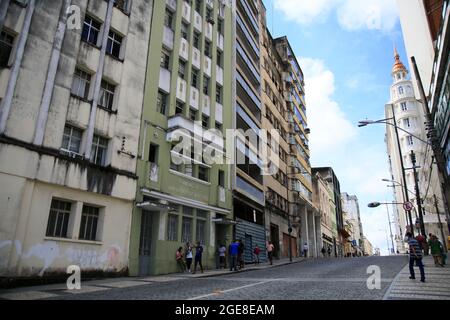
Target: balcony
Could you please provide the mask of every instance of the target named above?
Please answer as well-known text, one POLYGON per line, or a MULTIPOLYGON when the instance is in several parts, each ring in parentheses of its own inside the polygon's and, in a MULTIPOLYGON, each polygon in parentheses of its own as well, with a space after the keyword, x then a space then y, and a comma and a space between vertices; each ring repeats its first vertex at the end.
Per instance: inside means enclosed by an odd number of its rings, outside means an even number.
POLYGON ((194 27, 198 32, 202 32, 202 25, 203 21, 202 18, 199 13, 194 10, 194 27))
POLYGON ((243 101, 245 105, 255 116, 260 122, 261 118, 261 102, 260 100, 242 76, 238 71, 236 77, 238 85, 237 86, 237 94, 239 98, 243 101))
POLYGON ((210 78, 211 77, 212 63, 210 58, 206 56, 204 58, 204 66, 203 70, 206 75, 210 78))
POLYGON ((265 200, 264 192, 251 184, 242 178, 238 175, 236 177, 236 184, 237 188, 244 192, 248 197, 262 204, 266 201, 265 200))
POLYGON ((167 49, 172 50, 173 50, 174 40, 174 31, 166 26, 164 26, 163 37, 163 44, 167 49))
POLYGON ((211 112, 210 113, 211 102, 211 98, 209 96, 205 95, 204 94, 202 101, 203 99, 202 108, 202 113, 209 117, 211 112))
POLYGON ((253 84, 259 88, 260 86, 261 81, 261 77, 259 71, 258 71, 249 57, 238 41, 237 40, 236 46, 238 62, 241 67, 249 77, 253 84))
POLYGON ((191 19, 191 7, 188 2, 184 1, 183 0, 182 17, 184 21, 185 19, 185 22, 190 23, 191 19))
POLYGON ((205 145, 209 145, 216 148, 219 152, 223 153, 224 143, 223 137, 218 136, 214 132, 210 131, 204 132, 202 127, 200 125, 189 119, 188 119, 181 115, 176 115, 169 118, 168 121, 168 132, 165 139, 169 142, 174 142, 179 141, 179 137, 187 137, 188 139, 197 138, 196 136, 201 135, 198 138, 202 139, 201 143, 205 145), (184 131, 176 131, 181 128, 184 131), (202 137, 202 132, 205 134, 202 137))
POLYGON ((177 0, 166 0, 166 4, 167 6, 172 12, 176 11, 177 4, 177 0))
POLYGON ((216 102, 215 105, 215 121, 221 124, 223 124, 223 107, 220 103, 216 102))
POLYGON ((199 110, 199 99, 200 95, 199 94, 199 90, 194 87, 191 87, 190 94, 190 106, 196 110, 199 110))
POLYGON ((193 47, 193 53, 192 64, 196 69, 200 70, 201 62, 201 54, 199 50, 197 48, 193 47))
POLYGON ((159 84, 159 88, 166 92, 166 93, 170 93, 170 87, 171 73, 169 70, 162 68, 160 68, 159 84))
POLYGON ((255 35, 259 35, 259 26, 257 18, 255 17, 246 0, 239 0, 239 4, 240 3, 243 10, 240 10, 246 13, 247 19, 250 23, 248 24, 251 26, 252 30, 255 35))
POLYGON ((256 60, 258 60, 260 55, 260 51, 259 46, 256 42, 255 38, 251 35, 247 27, 240 16, 236 14, 236 19, 238 27, 238 36, 240 32, 240 34, 243 39, 247 40, 248 46, 252 51, 252 54, 254 54, 256 60))
POLYGON ((177 82, 177 96, 176 94, 177 99, 183 102, 184 104, 186 101, 186 97, 187 89, 186 91, 187 86, 186 81, 178 77, 177 82))
POLYGON ((223 86, 224 80, 224 72, 222 68, 220 66, 216 65, 216 82, 223 86))
POLYGON ((183 38, 181 38, 180 48, 179 55, 184 61, 188 61, 189 59, 189 43, 183 38))

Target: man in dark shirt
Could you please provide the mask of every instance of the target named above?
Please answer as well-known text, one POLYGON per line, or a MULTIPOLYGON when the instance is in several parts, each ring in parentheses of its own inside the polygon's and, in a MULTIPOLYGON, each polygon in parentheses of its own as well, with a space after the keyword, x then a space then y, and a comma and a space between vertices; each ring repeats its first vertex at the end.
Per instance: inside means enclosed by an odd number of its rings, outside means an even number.
POLYGON ((239 247, 239 243, 236 239, 231 245, 230 243, 229 252, 231 261, 230 262, 230 271, 237 271, 237 266, 238 260, 237 262, 238 257, 239 247))
POLYGON ((197 241, 196 252, 195 256, 194 269, 193 274, 195 274, 197 269, 197 265, 200 265, 201 273, 205 272, 203 270, 202 261, 203 247, 200 243, 200 242, 197 241))
POLYGON ((421 282, 425 282, 425 276, 424 267, 422 261, 423 255, 418 241, 412 237, 412 234, 408 232, 406 235, 407 240, 409 245, 409 259, 410 279, 415 279, 414 265, 415 261, 416 263, 419 268, 421 276, 421 282))

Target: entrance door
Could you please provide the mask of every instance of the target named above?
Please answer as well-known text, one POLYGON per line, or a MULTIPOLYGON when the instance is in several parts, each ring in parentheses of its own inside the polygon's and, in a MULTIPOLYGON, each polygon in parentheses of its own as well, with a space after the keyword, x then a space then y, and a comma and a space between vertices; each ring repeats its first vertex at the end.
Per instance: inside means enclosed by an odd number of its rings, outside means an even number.
POLYGON ((271 224, 270 229, 270 238, 275 248, 273 255, 274 257, 279 258, 280 258, 280 250, 279 245, 280 247, 279 232, 279 228, 277 225, 271 224))
POLYGON ((150 265, 151 257, 150 259, 152 241, 151 237, 152 233, 152 216, 154 213, 146 211, 142 211, 141 220, 140 244, 139 249, 139 276, 146 276, 150 274, 150 265))
POLYGON ((245 262, 248 263, 253 262, 253 240, 252 235, 246 234, 245 233, 244 252, 245 262))

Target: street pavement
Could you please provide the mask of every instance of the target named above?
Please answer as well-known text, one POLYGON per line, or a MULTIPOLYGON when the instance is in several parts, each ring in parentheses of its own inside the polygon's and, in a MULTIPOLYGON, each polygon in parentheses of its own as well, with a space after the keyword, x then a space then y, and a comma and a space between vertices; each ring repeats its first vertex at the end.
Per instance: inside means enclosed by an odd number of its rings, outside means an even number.
POLYGON ((215 271, 194 274, 175 274, 162 276, 110 279, 82 282, 82 290, 67 290, 65 284, 59 284, 35 287, 19 288, 0 291, 0 299, 61 300, 228 300, 368 300, 395 299, 417 299, 416 291, 423 294, 420 298, 428 299, 433 298, 450 299, 450 268, 437 269, 426 260, 427 283, 423 285, 419 282, 409 283, 405 279, 407 269, 404 269, 408 261, 407 256, 392 256, 390 257, 368 257, 336 259, 332 258, 312 259, 296 259, 292 264, 287 260, 274 262, 274 267, 264 263, 258 266, 248 266, 241 272, 215 271), (367 285, 369 266, 377 266, 381 272, 380 287, 370 290, 367 285))

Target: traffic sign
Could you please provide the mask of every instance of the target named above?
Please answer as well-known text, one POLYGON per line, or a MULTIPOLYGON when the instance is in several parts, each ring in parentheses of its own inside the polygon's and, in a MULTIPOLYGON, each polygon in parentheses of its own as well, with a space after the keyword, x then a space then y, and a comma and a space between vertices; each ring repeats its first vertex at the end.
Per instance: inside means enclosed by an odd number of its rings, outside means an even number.
POLYGON ((411 202, 405 202, 403 205, 404 210, 407 211, 411 211, 414 207, 413 203, 411 202))

